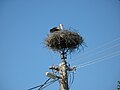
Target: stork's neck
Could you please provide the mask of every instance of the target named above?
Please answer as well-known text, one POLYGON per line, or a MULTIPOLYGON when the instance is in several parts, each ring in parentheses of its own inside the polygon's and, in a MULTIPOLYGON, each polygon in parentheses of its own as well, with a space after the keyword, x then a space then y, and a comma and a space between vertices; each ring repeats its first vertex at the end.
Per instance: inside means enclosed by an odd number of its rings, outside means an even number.
POLYGON ((59 25, 60 29, 64 30, 63 29, 63 24, 61 24, 59 25))

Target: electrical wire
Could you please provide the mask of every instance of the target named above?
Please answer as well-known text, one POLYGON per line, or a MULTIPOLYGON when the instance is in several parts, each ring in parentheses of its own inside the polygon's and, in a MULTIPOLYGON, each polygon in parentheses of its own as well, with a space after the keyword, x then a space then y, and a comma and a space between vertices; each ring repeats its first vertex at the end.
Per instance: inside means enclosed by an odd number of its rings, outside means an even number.
POLYGON ((54 80, 54 81, 43 87, 38 89, 38 90, 42 90, 52 84, 58 80, 54 80))
MULTIPOLYGON (((107 52, 105 51, 111 50, 118 47, 119 46, 120 46, 119 44, 112 46, 113 47, 109 47, 105 49, 104 49, 93 54, 91 54, 86 57, 81 57, 83 58, 78 60, 89 59, 94 56, 94 57, 98 55, 105 54, 107 52), (102 54, 102 52, 103 52, 103 53, 102 54)), ((74 62, 73 60, 72 64, 74 62)), ((78 61, 77 59, 76 61, 78 61)))
POLYGON ((27 90, 31 90, 39 87, 43 87, 51 78, 47 79, 49 80, 46 80, 44 84, 36 86, 32 88, 31 88, 27 90))
POLYGON ((69 83, 68 87, 70 90, 70 85, 72 77, 71 79, 71 73, 70 70, 68 75, 69 77, 68 81, 69 81, 68 85, 69 83))
POLYGON ((69 79, 70 77, 69 82, 69 86, 68 84, 69 88, 69 90, 72 85, 74 81, 74 72, 69 72, 69 79))
POLYGON ((80 65, 82 65, 93 62, 100 59, 111 56, 120 52, 120 51, 116 51, 118 52, 108 53, 109 54, 102 56, 104 57, 99 57, 89 61, 82 64, 80 65))
POLYGON ((120 54, 117 52, 119 54, 114 53, 107 55, 101 58, 97 58, 95 59, 82 64, 80 64, 77 66, 81 65, 82 66, 90 63, 99 62, 97 60, 101 59, 99 60, 106 58, 114 57, 115 56, 120 54), (114 54, 115 54, 115 55, 114 56, 114 54))
MULTIPOLYGON (((87 52, 84 54, 76 58, 77 59, 72 61, 69 63, 73 63, 79 60, 79 57, 83 58, 85 57, 82 57, 86 55, 86 57, 88 53, 88 55, 93 56, 95 54, 91 54, 91 53, 98 49, 102 48, 110 44, 115 42, 116 41, 120 40, 120 37, 119 37, 115 39, 100 46, 92 49, 87 52), (89 53, 90 53, 90 54, 89 54, 89 53)), ((115 45, 111 47, 107 47, 106 49, 109 49, 120 45, 117 45, 119 44, 115 45)), ((96 53, 99 53, 105 51, 105 49, 101 50, 96 53)), ((71 58, 71 60, 72 60, 72 59, 71 58)))
POLYGON ((113 57, 118 56, 120 55, 120 52, 119 54, 120 51, 116 52, 108 55, 103 56, 105 57, 95 59, 91 61, 81 64, 77 65, 77 68, 88 66, 96 63, 104 61, 113 57), (117 53, 118 53, 118 54, 117 55, 117 53))
POLYGON ((73 76, 71 84, 72 85, 74 81, 74 72, 72 72, 72 76, 73 76))
POLYGON ((98 61, 89 63, 90 64, 83 65, 80 67, 85 67, 99 62, 102 62, 108 59, 112 58, 116 56, 119 56, 120 54, 116 54, 118 55, 110 56, 112 57, 102 59, 98 61))
MULTIPOLYGON (((101 52, 102 54, 105 53, 105 51, 114 49, 115 48, 119 46, 120 46, 120 44, 115 44, 117 45, 114 45, 111 47, 106 48, 95 53, 87 56, 88 57, 83 57, 83 59, 88 59, 92 57, 93 56, 99 55, 101 52), (102 52, 103 52, 104 53, 102 53, 102 52)), ((82 59, 81 58, 81 60, 82 60, 82 59)), ((77 61, 78 61, 78 60, 77 59, 77 61)))
POLYGON ((74 81, 74 72, 70 73, 72 74, 72 79, 71 84, 69 88, 71 87, 74 81))
POLYGON ((42 86, 43 85, 39 85, 34 87, 33 87, 27 90, 31 90, 42 86))
POLYGON ((57 79, 55 79, 45 84, 44 86, 39 88, 38 90, 42 90, 55 82, 59 80, 57 79))
POLYGON ((85 62, 81 65, 85 64, 98 60, 103 58, 107 56, 112 56, 110 55, 117 53, 115 52, 120 52, 118 51, 113 51, 112 49, 112 51, 101 53, 103 54, 99 54, 99 56, 86 59, 90 61, 86 62, 85 62))

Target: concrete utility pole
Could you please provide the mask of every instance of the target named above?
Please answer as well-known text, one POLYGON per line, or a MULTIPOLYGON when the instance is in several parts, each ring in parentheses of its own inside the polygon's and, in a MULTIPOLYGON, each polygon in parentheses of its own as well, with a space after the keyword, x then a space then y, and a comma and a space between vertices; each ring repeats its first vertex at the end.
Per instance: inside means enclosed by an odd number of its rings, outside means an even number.
POLYGON ((68 85, 68 75, 67 74, 68 68, 66 60, 64 60, 68 57, 64 56, 67 54, 63 51, 61 53, 61 59, 62 61, 60 65, 60 78, 61 76, 60 83, 60 90, 69 90, 68 85))
POLYGON ((57 79, 55 78, 59 79, 60 89, 61 90, 69 90, 68 83, 68 72, 71 71, 75 71, 76 67, 70 67, 69 64, 68 66, 66 61, 67 57, 66 53, 63 49, 63 52, 62 50, 60 54, 61 56, 61 60, 62 62, 58 65, 60 66, 50 66, 49 69, 50 69, 54 72, 52 73, 47 72, 46 75, 47 76, 53 79, 57 79), (55 71, 59 72, 59 76, 54 73, 55 72, 57 72, 55 71))

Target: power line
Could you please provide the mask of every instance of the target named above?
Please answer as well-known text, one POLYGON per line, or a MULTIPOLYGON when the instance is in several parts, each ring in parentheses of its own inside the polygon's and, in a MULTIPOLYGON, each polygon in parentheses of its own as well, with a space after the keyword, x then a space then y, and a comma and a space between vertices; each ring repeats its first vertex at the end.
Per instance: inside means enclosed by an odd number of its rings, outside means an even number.
POLYGON ((47 79, 44 83, 44 84, 33 87, 27 90, 31 90, 39 87, 41 88, 49 81, 50 81, 51 78, 47 79))
POLYGON ((70 76, 69 74, 70 78, 69 83, 69 90, 72 85, 74 81, 74 72, 70 72, 70 76))
POLYGON ((85 67, 96 63, 104 61, 113 57, 118 56, 120 55, 120 53, 119 53, 120 51, 117 52, 118 54, 114 53, 107 55, 101 58, 98 58, 88 62, 81 64, 77 65, 77 68, 85 67), (98 61, 97 62, 97 60, 98 60, 98 61))
POLYGON ((95 62, 92 62, 88 64, 82 66, 80 67, 85 67, 96 63, 105 61, 106 60, 120 55, 120 54, 118 54, 113 56, 112 56, 108 58, 105 58, 95 62))
POLYGON ((105 57, 108 57, 120 52, 119 50, 118 52, 114 52, 106 55, 102 57, 99 57, 87 62, 82 64, 82 65, 93 62, 99 59, 101 59, 105 57))
MULTIPOLYGON (((99 55, 98 57, 92 58, 91 59, 89 58, 90 61, 83 63, 86 64, 92 62, 105 57, 108 56, 109 56, 117 52, 118 51, 114 51, 113 53, 113 49, 111 52, 105 52, 99 55)), ((82 63, 82 65, 83 65, 83 64, 82 63)))
POLYGON ((55 82, 59 80, 58 79, 54 79, 56 80, 53 80, 47 83, 42 87, 41 87, 37 90, 42 90, 55 82))
MULTIPOLYGON (((105 46, 110 44, 116 41, 120 40, 120 37, 118 37, 115 39, 104 44, 98 47, 94 48, 85 53, 86 53, 76 58, 76 60, 74 60, 69 63, 73 63, 79 60, 79 57, 84 58, 83 56, 85 56, 86 55, 87 56, 87 53, 88 55, 93 56, 94 54, 91 54, 93 52, 96 50, 106 46, 105 46), (90 53, 90 54, 89 54, 90 53)), ((117 44, 118 45, 112 46, 112 47, 107 47, 106 49, 99 51, 96 53, 103 52, 104 50, 109 49, 115 47, 115 46, 120 46, 117 44)), ((71 60, 72 60, 72 59, 71 60)))
MULTIPOLYGON (((93 56, 99 55, 101 53, 104 54, 105 52, 106 51, 110 49, 110 50, 115 48, 116 47, 120 46, 120 44, 115 44, 117 45, 114 45, 111 47, 106 48, 93 54, 88 55, 90 56, 84 57, 82 58, 85 59, 89 59, 93 56), (102 53, 102 52, 103 52, 104 53, 102 53)), ((76 61, 78 61, 77 59, 76 61)), ((80 60, 80 59, 79 58, 79 60, 80 60)), ((81 58, 81 60, 82 60, 82 59, 81 58)), ((74 61, 73 60, 73 62, 74 62, 74 61)))

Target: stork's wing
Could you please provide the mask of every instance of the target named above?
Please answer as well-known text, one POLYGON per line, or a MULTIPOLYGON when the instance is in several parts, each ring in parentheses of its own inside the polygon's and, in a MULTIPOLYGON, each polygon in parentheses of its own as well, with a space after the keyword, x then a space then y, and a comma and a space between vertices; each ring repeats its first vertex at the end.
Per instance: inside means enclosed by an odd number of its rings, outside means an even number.
POLYGON ((57 27, 53 27, 55 28, 50 29, 50 33, 52 33, 56 31, 60 31, 59 30, 57 27))

